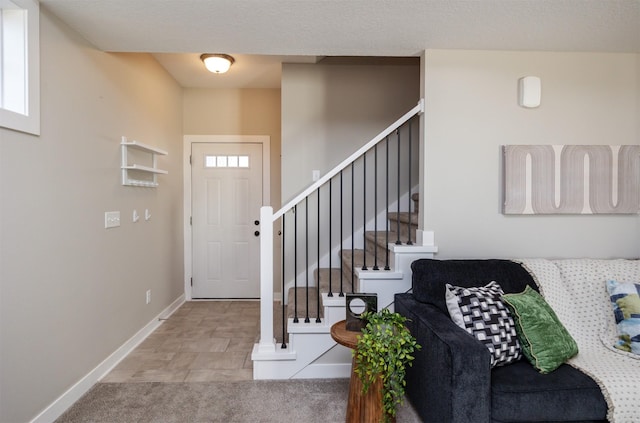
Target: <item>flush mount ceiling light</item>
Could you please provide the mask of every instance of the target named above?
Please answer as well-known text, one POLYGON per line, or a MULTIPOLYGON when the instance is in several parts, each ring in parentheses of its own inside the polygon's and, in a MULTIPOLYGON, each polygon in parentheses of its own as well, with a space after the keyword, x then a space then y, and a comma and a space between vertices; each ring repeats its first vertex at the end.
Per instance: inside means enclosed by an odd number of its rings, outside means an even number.
POLYGON ((226 54, 203 54, 199 57, 203 62, 205 66, 210 72, 215 73, 224 73, 228 71, 230 67, 236 60, 231 56, 226 54))

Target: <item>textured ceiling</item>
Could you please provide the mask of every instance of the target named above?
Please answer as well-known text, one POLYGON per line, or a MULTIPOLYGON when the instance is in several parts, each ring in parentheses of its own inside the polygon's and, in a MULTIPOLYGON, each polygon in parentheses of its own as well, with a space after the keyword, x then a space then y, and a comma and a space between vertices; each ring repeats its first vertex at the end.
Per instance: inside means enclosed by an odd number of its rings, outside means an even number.
MULTIPOLYGON (((156 56, 163 65, 181 58, 186 60, 204 52, 223 52, 236 55, 283 56, 414 56, 426 49, 466 49, 628 52, 640 53, 640 0, 64 0, 40 0, 40 4, 77 31, 98 48, 107 51, 165 53, 192 53, 170 57, 156 56)), ((271 61, 279 62, 282 57, 271 61)))

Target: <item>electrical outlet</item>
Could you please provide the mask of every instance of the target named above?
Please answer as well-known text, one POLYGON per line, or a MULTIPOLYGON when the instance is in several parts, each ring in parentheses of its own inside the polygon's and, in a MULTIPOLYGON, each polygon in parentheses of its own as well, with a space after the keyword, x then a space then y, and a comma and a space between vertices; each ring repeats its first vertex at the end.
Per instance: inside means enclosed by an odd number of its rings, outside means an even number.
POLYGON ((105 212, 105 228, 110 228, 119 227, 120 225, 120 211, 113 211, 111 212, 105 212))
POLYGON ((151 300, 151 290, 147 290, 146 293, 146 304, 150 304, 151 300))

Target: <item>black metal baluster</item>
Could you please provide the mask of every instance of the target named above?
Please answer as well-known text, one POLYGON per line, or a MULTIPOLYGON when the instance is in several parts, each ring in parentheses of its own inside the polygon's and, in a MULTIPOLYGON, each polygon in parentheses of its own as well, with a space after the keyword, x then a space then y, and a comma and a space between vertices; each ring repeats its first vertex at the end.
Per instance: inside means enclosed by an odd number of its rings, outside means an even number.
POLYGON ((363 263, 362 270, 368 270, 366 263, 366 204, 366 152, 362 154, 363 164, 363 263))
POLYGON ((281 245, 282 253, 281 251, 282 257, 282 299, 283 297, 282 306, 282 343, 281 348, 283 349, 287 348, 285 340, 286 306, 284 301, 285 289, 285 259, 286 255, 285 244, 286 237, 285 228, 285 214, 283 214, 282 219, 282 247, 281 245))
POLYGON ((378 165, 377 155, 378 143, 374 147, 374 263, 373 270, 375 271, 379 270, 378 263, 378 237, 377 214, 377 209, 378 201, 377 196, 378 165))
POLYGON ((317 296, 316 300, 317 304, 317 308, 316 323, 321 323, 320 314, 320 187, 318 187, 317 194, 317 271, 316 290, 317 296))
POLYGON ((344 277, 344 263, 343 250, 344 246, 343 229, 343 209, 344 211, 343 202, 343 172, 341 169, 340 174, 340 271, 340 289, 339 296, 344 297, 343 281, 344 277))
POLYGON ((401 169, 401 165, 400 154, 401 150, 400 145, 400 130, 398 129, 396 130, 397 138, 397 216, 396 223, 397 235, 397 239, 395 243, 397 245, 401 245, 400 234, 400 189, 401 169))
POLYGON ((351 162, 351 293, 355 292, 354 289, 355 265, 355 249, 354 242, 355 224, 354 217, 355 213, 354 196, 355 196, 354 189, 354 183, 355 175, 354 166, 354 162, 351 162))
POLYGON ((409 130, 408 139, 408 224, 408 238, 407 245, 413 245, 411 231, 412 233, 411 222, 411 188, 412 190, 411 181, 411 165, 412 159, 411 155, 412 149, 412 120, 410 120, 408 124, 408 132, 409 130))
POLYGON ((305 199, 305 263, 306 287, 305 291, 306 309, 306 314, 304 322, 309 323, 310 322, 309 315, 309 260, 308 256, 309 250, 309 240, 308 231, 309 227, 308 216, 308 195, 305 199))
POLYGON ((329 240, 328 244, 329 246, 328 250, 329 254, 328 253, 329 267, 329 288, 328 297, 333 297, 332 286, 332 226, 332 183, 333 177, 329 181, 329 206, 328 204, 329 212, 329 240))
MULTIPOLYGON (((396 129, 397 153, 397 201, 396 236, 395 244, 402 245, 401 226, 401 186, 402 172, 407 176, 408 214, 406 245, 414 245, 415 237, 412 233, 412 174, 413 168, 412 164, 414 120, 410 120, 406 129, 409 144, 407 148, 408 156, 407 171, 402 171, 402 157, 403 128, 396 129)), ((333 297, 332 247, 333 231, 333 177, 328 180, 328 222, 321 222, 322 201, 321 196, 322 187, 317 188, 317 258, 316 301, 317 311, 316 322, 321 324, 321 284, 324 280, 321 274, 321 232, 324 224, 328 230, 328 263, 329 267, 328 284, 328 296, 333 297)), ((374 224, 373 239, 374 245, 372 270, 377 271, 381 269, 383 260, 379 255, 379 249, 384 247, 378 244, 381 229, 377 221, 379 198, 382 194, 378 192, 379 173, 378 144, 374 144, 374 160, 373 212, 374 224)), ((390 196, 390 159, 390 144, 393 135, 387 135, 385 139, 385 201, 384 210, 386 215, 385 224, 385 249, 384 270, 390 270, 390 256, 389 247, 391 222, 389 218, 390 196)), ((351 290, 355 291, 356 264, 355 237, 356 228, 355 215, 355 160, 349 164, 351 168, 351 290)), ((310 249, 309 240, 309 198, 305 197, 305 266, 306 312, 305 323, 310 322, 310 287, 311 289, 309 258, 310 249)), ((340 170, 340 238, 339 242, 340 274, 340 296, 344 296, 344 266, 349 266, 348 262, 344 263, 344 170, 340 170)), ((363 167, 363 212, 363 261, 361 270, 369 270, 367 263, 367 247, 372 240, 367 239, 367 154, 371 150, 362 153, 363 167)), ((298 229, 297 204, 292 209, 294 220, 294 266, 294 310, 293 323, 299 323, 298 308, 298 229)), ((284 298, 287 278, 286 223, 285 215, 282 215, 282 227, 281 261, 282 269, 282 293, 284 298)), ((288 310, 287 304, 283 300, 281 309, 283 321, 282 330, 283 341, 281 347, 287 349, 286 336, 286 326, 288 310)))
POLYGON ((295 205, 293 210, 294 212, 294 314, 293 323, 298 323, 299 321, 298 317, 297 304, 297 252, 298 254, 297 243, 298 235, 297 228, 298 218, 297 209, 297 205, 295 205))
POLYGON ((386 140, 386 170, 385 174, 386 184, 386 191, 385 208, 386 212, 385 227, 385 249, 386 253, 385 264, 385 270, 390 270, 389 261, 389 227, 390 225, 388 216, 389 212, 389 138, 387 135, 386 140))

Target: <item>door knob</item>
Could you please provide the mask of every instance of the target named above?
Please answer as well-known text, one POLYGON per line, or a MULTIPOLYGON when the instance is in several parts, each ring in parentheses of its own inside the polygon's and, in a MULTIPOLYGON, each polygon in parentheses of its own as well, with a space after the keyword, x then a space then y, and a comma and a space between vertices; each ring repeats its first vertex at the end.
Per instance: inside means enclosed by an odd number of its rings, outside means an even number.
POLYGON ((260 224, 259 220, 255 220, 254 223, 254 225, 258 226, 260 224))
POLYGON ((259 231, 255 231, 254 234, 257 238, 260 234, 260 232, 259 231))

